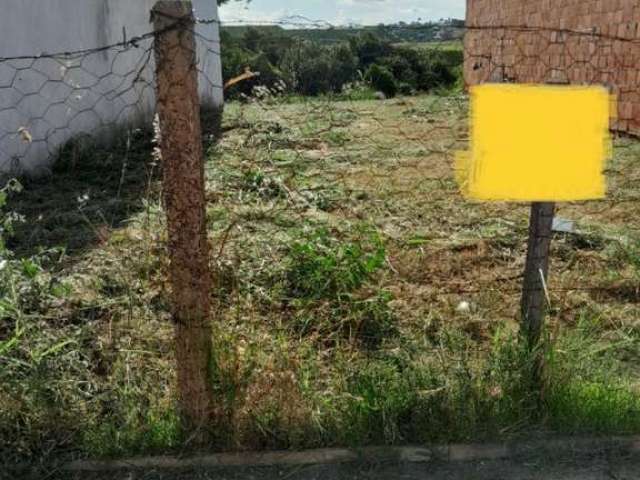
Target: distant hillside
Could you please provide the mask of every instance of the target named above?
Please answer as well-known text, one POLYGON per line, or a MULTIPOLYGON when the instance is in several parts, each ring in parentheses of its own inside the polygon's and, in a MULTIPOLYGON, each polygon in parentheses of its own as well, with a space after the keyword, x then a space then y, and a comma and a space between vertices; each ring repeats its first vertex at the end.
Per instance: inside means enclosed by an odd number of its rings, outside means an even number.
POLYGON ((350 38, 364 32, 372 32, 382 40, 397 43, 422 43, 427 42, 460 40, 464 34, 464 20, 448 19, 437 22, 428 22, 422 23, 416 22, 409 24, 403 22, 396 24, 372 26, 358 26, 342 27, 298 29, 285 29, 279 26, 259 26, 255 27, 241 26, 223 26, 222 29, 233 37, 237 38, 242 37, 248 28, 256 28, 265 32, 279 33, 309 40, 323 44, 332 44, 346 41, 350 38))
POLYGON ((221 31, 223 76, 225 82, 233 81, 233 87, 226 92, 227 98, 243 98, 253 95, 256 86, 303 96, 334 95, 354 90, 359 96, 381 92, 387 97, 460 88, 463 61, 462 30, 460 21, 447 20, 440 23, 384 25, 370 27, 310 28, 289 29, 278 26, 228 26, 221 31), (248 70, 260 73, 236 85, 236 80, 248 70))
POLYGON ((392 44, 397 47, 404 47, 413 48, 419 50, 429 50, 450 51, 463 52, 464 48, 462 38, 457 40, 438 41, 420 42, 400 42, 392 44))
POLYGON ((250 29, 254 29, 258 30, 262 33, 281 34, 286 32, 283 28, 279 26, 261 25, 231 26, 227 26, 223 25, 221 28, 221 31, 226 33, 232 37, 237 39, 243 37, 246 32, 250 29))

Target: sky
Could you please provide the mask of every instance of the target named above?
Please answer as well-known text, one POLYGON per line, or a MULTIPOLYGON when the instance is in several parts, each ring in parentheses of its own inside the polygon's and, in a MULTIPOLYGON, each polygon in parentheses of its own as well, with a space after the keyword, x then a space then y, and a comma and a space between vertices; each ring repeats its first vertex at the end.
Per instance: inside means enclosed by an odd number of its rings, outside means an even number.
POLYGON ((350 23, 372 25, 383 23, 395 23, 399 21, 411 22, 420 19, 424 21, 450 17, 464 19, 466 0, 253 0, 249 3, 232 1, 220 8, 220 16, 223 21, 231 22, 235 20, 263 22, 277 21, 290 16, 299 15, 316 20, 321 20, 334 25, 344 25, 350 23))

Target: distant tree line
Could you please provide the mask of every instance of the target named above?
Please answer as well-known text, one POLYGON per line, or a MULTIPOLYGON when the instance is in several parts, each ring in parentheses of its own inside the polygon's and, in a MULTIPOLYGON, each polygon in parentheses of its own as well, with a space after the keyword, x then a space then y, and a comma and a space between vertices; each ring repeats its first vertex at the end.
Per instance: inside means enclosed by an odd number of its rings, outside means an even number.
POLYGON ((371 32, 382 39, 395 43, 414 43, 461 40, 464 34, 465 28, 465 20, 451 19, 441 19, 437 21, 430 21, 400 22, 392 24, 381 24, 374 26, 366 26, 350 25, 326 28, 304 29, 297 29, 289 30, 289 33, 299 37, 325 44, 332 44, 347 40, 351 36, 366 32, 371 32))
POLYGON ((400 45, 394 44, 370 30, 366 30, 339 43, 329 45, 301 38, 282 29, 249 27, 243 30, 240 36, 236 30, 233 34, 223 28, 221 33, 223 72, 225 82, 243 73, 248 68, 253 72, 259 72, 260 76, 233 86, 227 92, 228 99, 250 94, 257 85, 306 96, 339 93, 348 85, 363 84, 390 97, 400 93, 405 95, 454 87, 460 76, 463 57, 462 48, 426 48, 418 44, 400 45))

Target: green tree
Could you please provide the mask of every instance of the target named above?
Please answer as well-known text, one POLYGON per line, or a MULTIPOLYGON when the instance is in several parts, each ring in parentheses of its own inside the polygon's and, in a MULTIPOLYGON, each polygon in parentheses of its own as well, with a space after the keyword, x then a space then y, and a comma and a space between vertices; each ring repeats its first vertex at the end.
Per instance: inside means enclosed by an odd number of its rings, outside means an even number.
POLYGON ((306 42, 289 50, 282 61, 281 68, 290 85, 300 94, 312 96, 332 92, 339 92, 345 84, 357 79, 358 65, 357 60, 347 45, 332 47, 326 47, 314 42, 306 42))
POLYGON ((358 58, 361 68, 365 68, 374 63, 380 58, 390 54, 392 50, 392 48, 390 44, 374 34, 370 32, 365 33, 351 38, 350 43, 351 49, 358 58))
POLYGON ((253 27, 249 27, 244 34, 242 38, 243 47, 257 53, 261 51, 261 47, 263 44, 265 36, 259 29, 253 27))
POLYGON ((331 54, 333 58, 333 67, 331 73, 333 81, 333 90, 341 90, 344 85, 357 79, 358 77, 358 60, 348 45, 343 44, 333 48, 331 54))
POLYGON ((461 63, 457 63, 457 52, 453 52, 453 56, 447 52, 433 51, 423 53, 422 66, 418 78, 418 90, 429 91, 436 88, 446 87, 450 87, 455 84, 458 77, 456 69, 461 63))

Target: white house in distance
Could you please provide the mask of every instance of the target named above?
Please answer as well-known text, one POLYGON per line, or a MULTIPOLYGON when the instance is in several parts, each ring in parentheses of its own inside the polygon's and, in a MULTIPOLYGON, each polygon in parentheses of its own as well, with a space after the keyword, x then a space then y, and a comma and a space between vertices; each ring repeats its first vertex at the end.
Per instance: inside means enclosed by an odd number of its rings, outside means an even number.
MULTIPOLYGON (((157 0, 0 0, 3 7, 0 17, 0 173, 46 173, 60 146, 72 137, 85 134, 103 135, 120 127, 151 120, 154 110, 154 79, 153 38, 148 38, 127 47, 102 48, 133 39, 152 31, 149 13, 157 0), (77 52, 70 55, 57 55, 65 52, 77 52)), ((221 108, 223 100, 217 4, 215 0, 193 0, 196 17, 214 22, 204 22, 197 25, 199 85, 203 106, 221 108)))

